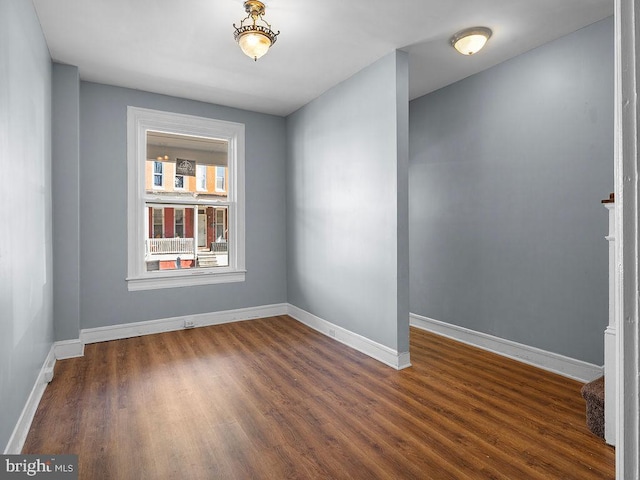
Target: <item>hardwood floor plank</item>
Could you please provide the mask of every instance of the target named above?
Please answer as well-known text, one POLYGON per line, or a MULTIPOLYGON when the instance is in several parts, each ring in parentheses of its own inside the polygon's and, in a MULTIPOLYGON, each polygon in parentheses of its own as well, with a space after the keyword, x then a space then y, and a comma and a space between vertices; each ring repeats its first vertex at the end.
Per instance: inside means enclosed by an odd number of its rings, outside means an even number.
POLYGON ((56 362, 55 376, 43 395, 22 453, 78 453, 80 479, 356 479, 614 479, 614 450, 587 430, 580 383, 423 331, 411 329, 411 367, 398 372, 285 316, 267 318, 87 345, 84 357, 56 362))

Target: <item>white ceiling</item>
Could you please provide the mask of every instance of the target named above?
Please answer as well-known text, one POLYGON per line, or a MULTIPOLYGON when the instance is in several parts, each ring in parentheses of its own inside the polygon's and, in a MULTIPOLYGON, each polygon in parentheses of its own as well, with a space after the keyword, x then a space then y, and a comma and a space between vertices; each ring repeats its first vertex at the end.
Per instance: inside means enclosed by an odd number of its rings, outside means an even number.
POLYGON ((410 73, 410 99, 415 98, 466 77, 613 14, 613 0, 321 0, 267 0, 265 18, 280 35, 276 43, 264 57, 255 62, 243 54, 233 39, 233 23, 238 24, 245 14, 241 0, 33 0, 53 61, 79 66, 80 79, 188 98, 260 112, 287 115, 395 49, 409 51, 410 73), (495 32, 484 50, 471 57, 460 56, 448 43, 450 37, 459 30, 474 26, 487 26, 495 32))

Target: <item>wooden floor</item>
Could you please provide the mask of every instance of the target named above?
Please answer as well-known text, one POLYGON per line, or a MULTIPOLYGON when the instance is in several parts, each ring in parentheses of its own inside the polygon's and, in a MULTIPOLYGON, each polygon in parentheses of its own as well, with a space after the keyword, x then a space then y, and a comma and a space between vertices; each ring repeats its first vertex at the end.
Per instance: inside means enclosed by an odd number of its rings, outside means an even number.
POLYGON ((84 358, 57 361, 54 379, 45 391, 22 453, 78 454, 81 480, 193 479, 445 479, 614 479, 614 451, 586 429, 580 383, 419 330, 411 329, 411 367, 399 372, 316 332, 285 316, 86 345, 84 358))

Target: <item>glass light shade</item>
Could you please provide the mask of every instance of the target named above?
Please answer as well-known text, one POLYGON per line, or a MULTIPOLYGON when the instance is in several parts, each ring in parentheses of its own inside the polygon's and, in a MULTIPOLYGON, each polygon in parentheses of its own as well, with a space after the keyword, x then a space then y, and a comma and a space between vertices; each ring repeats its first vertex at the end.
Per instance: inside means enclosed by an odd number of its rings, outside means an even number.
POLYGON ((483 48, 487 41, 487 37, 483 35, 479 34, 474 34, 460 39, 455 43, 454 47, 461 53, 465 55, 471 55, 477 52, 483 48))
POLYGON ((248 56, 256 60, 264 55, 269 49, 271 45, 271 41, 268 36, 256 31, 249 31, 242 34, 238 39, 238 43, 242 51, 248 56))
POLYGON ((451 44, 458 52, 464 55, 473 55, 482 49, 492 34, 492 32, 489 28, 483 27, 475 27, 461 31, 452 37, 451 44))

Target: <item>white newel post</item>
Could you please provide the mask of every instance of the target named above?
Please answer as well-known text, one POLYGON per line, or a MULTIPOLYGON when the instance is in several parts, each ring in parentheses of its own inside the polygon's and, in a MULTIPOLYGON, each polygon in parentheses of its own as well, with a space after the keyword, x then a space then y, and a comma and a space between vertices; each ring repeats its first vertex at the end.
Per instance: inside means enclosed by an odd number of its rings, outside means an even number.
POLYGON ((617 376, 616 367, 616 306, 615 283, 616 266, 615 259, 615 209, 614 196, 612 193, 610 198, 601 202, 608 211, 609 223, 609 234, 605 237, 609 244, 609 298, 608 325, 605 331, 604 338, 604 367, 605 389, 605 400, 604 404, 605 412, 605 442, 611 445, 615 445, 616 431, 615 418, 616 420, 616 380, 617 376))

